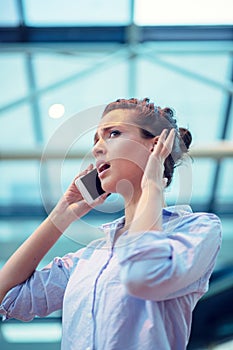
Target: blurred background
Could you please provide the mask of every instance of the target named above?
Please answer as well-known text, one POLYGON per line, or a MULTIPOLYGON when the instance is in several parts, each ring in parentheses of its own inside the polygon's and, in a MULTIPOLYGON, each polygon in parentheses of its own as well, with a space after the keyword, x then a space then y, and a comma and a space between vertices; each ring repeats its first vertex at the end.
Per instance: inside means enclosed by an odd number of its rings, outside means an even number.
MULTIPOLYGON (((222 219, 223 233, 222 248, 211 281, 209 291, 195 309, 189 349, 233 349, 233 184, 233 109, 232 105, 233 83, 233 5, 231 0, 214 1, 206 0, 187 1, 177 0, 0 0, 0 79, 1 83, 0 104, 0 266, 32 232, 47 215, 73 177, 91 161, 92 138, 104 105, 121 97, 149 97, 162 107, 168 106, 175 109, 180 126, 189 128, 194 136, 189 158, 178 169, 172 187, 166 191, 167 204, 191 204, 194 211, 206 211, 215 213, 222 219)), ((48 317, 24 323, 13 320, 0 324, 0 350, 23 349, 59 349, 61 336, 61 313, 57 312, 48 317)), ((73 225, 45 257, 40 266, 46 265, 52 258, 83 247, 90 241, 101 236, 97 228, 99 224, 122 215, 122 200, 116 196, 111 196, 106 204, 94 210, 81 220, 73 225)))

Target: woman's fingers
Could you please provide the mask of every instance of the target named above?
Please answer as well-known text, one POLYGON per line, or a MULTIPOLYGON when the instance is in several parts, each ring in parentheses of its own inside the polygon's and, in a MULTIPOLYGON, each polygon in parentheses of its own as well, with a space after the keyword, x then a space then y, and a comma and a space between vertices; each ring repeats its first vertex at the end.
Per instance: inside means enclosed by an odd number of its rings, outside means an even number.
POLYGON ((87 168, 78 174, 74 179, 74 181, 78 178, 85 175, 94 168, 93 164, 89 164, 87 168))
POLYGON ((78 201, 83 200, 83 198, 80 192, 75 183, 76 179, 85 175, 94 168, 93 164, 89 164, 89 166, 83 171, 76 175, 72 182, 68 188, 65 193, 65 196, 67 200, 71 205, 71 203, 75 203, 78 201))
POLYGON ((158 142, 154 148, 154 152, 153 150, 154 155, 160 156, 165 159, 167 158, 167 157, 172 151, 173 146, 176 134, 175 129, 171 129, 168 135, 168 129, 164 129, 160 135, 159 138, 158 142))
POLYGON ((163 147, 164 154, 164 158, 166 158, 172 151, 173 146, 176 133, 175 134, 175 129, 172 129, 169 133, 164 143, 164 149, 163 147))

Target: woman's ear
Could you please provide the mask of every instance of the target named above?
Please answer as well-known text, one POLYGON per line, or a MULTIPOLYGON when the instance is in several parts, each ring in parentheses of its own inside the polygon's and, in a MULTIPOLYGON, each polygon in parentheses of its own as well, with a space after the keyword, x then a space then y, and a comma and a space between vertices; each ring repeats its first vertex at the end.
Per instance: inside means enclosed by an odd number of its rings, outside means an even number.
POLYGON ((151 138, 152 143, 151 152, 153 152, 154 148, 154 146, 158 143, 159 137, 160 136, 155 136, 152 140, 151 138))

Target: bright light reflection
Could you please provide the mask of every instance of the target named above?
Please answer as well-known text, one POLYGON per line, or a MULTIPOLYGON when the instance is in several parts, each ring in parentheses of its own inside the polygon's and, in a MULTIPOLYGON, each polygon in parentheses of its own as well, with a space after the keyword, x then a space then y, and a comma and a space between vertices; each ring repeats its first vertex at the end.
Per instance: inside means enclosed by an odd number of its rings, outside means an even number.
POLYGON ((1 327, 2 334, 5 339, 8 343, 36 343, 59 342, 61 339, 61 323, 46 323, 40 324, 36 323, 18 324, 11 324, 2 324, 1 327))
POLYGON ((50 117, 54 119, 58 119, 62 117, 63 117, 64 113, 65 113, 65 109, 63 104, 55 104, 51 105, 48 112, 50 117))

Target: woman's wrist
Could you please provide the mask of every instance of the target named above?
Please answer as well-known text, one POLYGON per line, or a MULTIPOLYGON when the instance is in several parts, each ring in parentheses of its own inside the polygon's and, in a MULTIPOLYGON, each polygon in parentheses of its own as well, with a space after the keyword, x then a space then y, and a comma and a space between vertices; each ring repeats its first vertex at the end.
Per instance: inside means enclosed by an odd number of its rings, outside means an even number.
POLYGON ((73 214, 68 212, 70 211, 60 210, 59 205, 55 207, 49 215, 48 217, 52 224, 62 233, 64 232, 75 219, 74 215, 71 215, 73 214))
POLYGON ((163 196, 163 186, 162 184, 160 185, 155 181, 151 179, 149 179, 143 184, 142 189, 142 194, 152 195, 159 196, 163 196))
POLYGON ((162 210, 164 201, 163 190, 154 180, 148 180, 145 184, 142 189, 141 197, 140 197, 134 217, 133 221, 130 226, 129 230, 129 234, 134 234, 140 232, 144 232, 153 230, 160 231, 162 230, 162 210))

